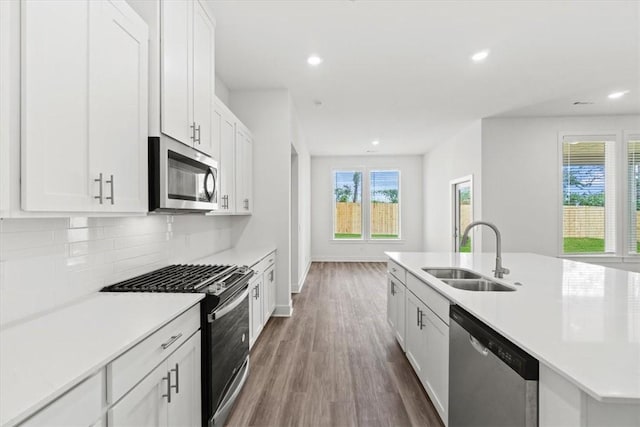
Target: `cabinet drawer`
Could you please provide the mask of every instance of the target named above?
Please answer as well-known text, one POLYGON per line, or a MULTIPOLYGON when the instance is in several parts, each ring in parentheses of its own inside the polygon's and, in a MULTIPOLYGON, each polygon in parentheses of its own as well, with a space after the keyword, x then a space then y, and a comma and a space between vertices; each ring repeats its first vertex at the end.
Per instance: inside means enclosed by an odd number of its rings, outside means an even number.
POLYGON ((426 305, 447 325, 449 324, 449 315, 450 301, 434 290, 427 284, 413 276, 412 274, 407 274, 407 288, 412 292, 426 305))
POLYGON ((23 426, 85 426, 93 424, 100 418, 102 411, 104 375, 104 369, 97 373, 62 396, 20 425, 23 426))
POLYGON ((269 267, 275 263, 276 257, 276 252, 274 251, 265 257, 260 261, 250 268, 256 272, 256 275, 259 275, 265 272, 269 267))
POLYGON ((392 274, 394 276, 404 284, 406 283, 406 276, 407 274, 405 269, 398 264, 393 261, 389 260, 388 263, 388 273, 392 274))
POLYGON ((200 308, 198 304, 173 320, 108 365, 107 369, 107 398, 109 403, 114 403, 119 399, 150 372, 193 334, 200 328, 200 308))

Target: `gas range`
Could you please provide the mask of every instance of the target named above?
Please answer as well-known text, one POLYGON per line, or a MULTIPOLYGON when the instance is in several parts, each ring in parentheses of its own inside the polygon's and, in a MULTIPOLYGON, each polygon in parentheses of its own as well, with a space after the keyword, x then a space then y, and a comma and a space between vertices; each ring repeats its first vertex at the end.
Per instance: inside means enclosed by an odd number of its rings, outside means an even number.
POLYGON ((200 304, 201 326, 201 362, 202 384, 201 393, 203 426, 210 427, 222 426, 248 376, 249 368, 249 295, 248 282, 255 272, 251 269, 234 265, 193 265, 179 264, 165 267, 103 288, 102 292, 200 293, 206 294, 200 304))

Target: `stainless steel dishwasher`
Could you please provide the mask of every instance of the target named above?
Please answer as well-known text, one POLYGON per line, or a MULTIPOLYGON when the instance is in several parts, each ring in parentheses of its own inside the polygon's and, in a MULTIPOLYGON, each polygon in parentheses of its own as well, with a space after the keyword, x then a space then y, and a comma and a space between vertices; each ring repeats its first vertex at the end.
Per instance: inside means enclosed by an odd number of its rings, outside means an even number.
POLYGON ((539 365, 537 360, 458 306, 452 305, 450 310, 449 389, 449 427, 476 426, 521 426, 532 427, 538 425, 538 387, 539 365))

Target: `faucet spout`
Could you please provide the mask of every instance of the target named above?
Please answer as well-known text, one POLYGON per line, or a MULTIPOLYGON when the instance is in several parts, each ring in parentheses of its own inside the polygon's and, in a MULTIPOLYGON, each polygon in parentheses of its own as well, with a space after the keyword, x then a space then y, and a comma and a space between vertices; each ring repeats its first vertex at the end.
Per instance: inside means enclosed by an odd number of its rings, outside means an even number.
POLYGON ((483 221, 474 221, 467 226, 463 234, 461 241, 461 246, 465 245, 468 239, 468 234, 472 228, 478 225, 484 225, 490 228, 495 232, 496 238, 496 266, 494 272, 495 278, 503 278, 504 275, 510 273, 510 270, 507 268, 502 266, 502 261, 501 254, 502 250, 501 245, 501 236, 500 232, 495 224, 489 222, 483 221))

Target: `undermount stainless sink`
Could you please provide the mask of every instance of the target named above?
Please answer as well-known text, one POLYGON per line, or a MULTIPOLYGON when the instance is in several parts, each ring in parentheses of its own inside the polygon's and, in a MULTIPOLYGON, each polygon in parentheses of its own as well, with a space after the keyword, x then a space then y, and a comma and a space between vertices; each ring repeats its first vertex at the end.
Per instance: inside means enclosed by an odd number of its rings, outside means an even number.
POLYGON ((421 269, 431 275, 439 279, 481 279, 482 276, 473 272, 467 270, 456 268, 427 268, 429 267, 421 269))
POLYGON ((516 291, 512 288, 485 278, 478 278, 476 279, 441 279, 444 283, 457 289, 470 291, 489 292, 516 291))

